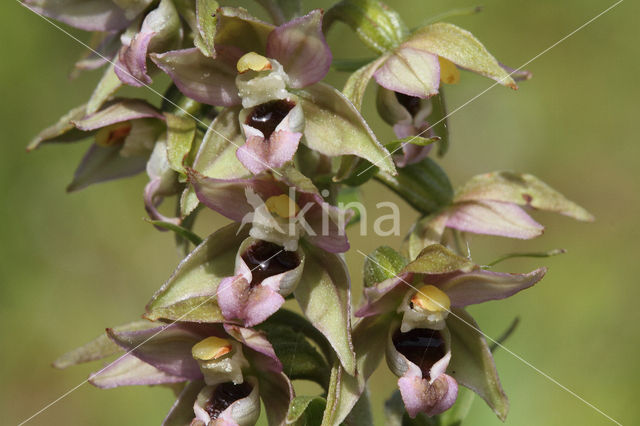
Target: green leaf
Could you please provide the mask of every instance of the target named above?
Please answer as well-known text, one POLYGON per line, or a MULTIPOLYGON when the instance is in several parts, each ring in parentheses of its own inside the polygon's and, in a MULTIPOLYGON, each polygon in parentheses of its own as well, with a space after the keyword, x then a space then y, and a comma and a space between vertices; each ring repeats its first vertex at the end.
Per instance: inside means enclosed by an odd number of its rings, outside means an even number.
POLYGON ((58 120, 58 122, 42 131, 31 141, 27 147, 27 151, 31 151, 36 149, 43 143, 63 143, 74 142, 88 138, 94 132, 85 132, 78 129, 72 124, 72 121, 81 120, 86 114, 86 103, 71 110, 58 120))
POLYGON ((447 59, 463 69, 469 70, 493 79, 506 86, 517 89, 517 85, 508 72, 503 69, 498 62, 478 40, 469 32, 449 23, 434 23, 421 28, 411 34, 407 40, 402 43, 403 48, 407 47, 431 53, 447 59))
POLYGON ((593 221, 594 217, 583 208, 566 198, 561 194, 531 174, 525 174, 506 171, 499 171, 475 176, 456 192, 455 202, 488 200, 499 201, 521 205, 527 205, 539 210, 544 210, 562 214, 583 221, 593 221))
POLYGON ((447 319, 447 326, 451 334, 451 349, 452 357, 448 369, 451 375, 462 385, 472 390, 484 399, 502 421, 506 418, 509 407, 508 400, 501 386, 492 355, 483 335, 479 331, 479 326, 469 314, 462 309, 452 308, 452 314, 447 319))
POLYGON ((194 45, 201 51, 203 55, 210 57, 215 57, 215 50, 214 46, 215 40, 217 19, 216 12, 219 6, 218 2, 213 0, 196 0, 196 6, 197 24, 198 32, 194 39, 194 45))
POLYGON ((241 243, 247 236, 247 231, 243 231, 238 234, 238 224, 231 224, 210 235, 183 260, 167 282, 157 291, 147 306, 145 318, 153 320, 163 319, 172 321, 213 322, 223 322, 223 317, 217 304, 216 295, 217 287, 222 279, 234 275, 234 269, 236 253, 241 243))
POLYGON ((356 155, 373 163, 386 172, 395 175, 396 171, 392 160, 387 151, 378 141, 376 137, 354 105, 341 93, 329 85, 322 83, 317 83, 302 90, 296 91, 303 109, 305 118, 305 129, 304 133, 307 146, 327 156, 334 157, 345 155, 356 155))
POLYGON ((167 157, 170 165, 173 170, 184 175, 186 172, 184 167, 185 161, 189 155, 192 147, 196 132, 196 123, 192 118, 188 117, 180 116, 169 113, 164 113, 167 125, 167 157))
POLYGON ((288 377, 292 380, 310 380, 317 383, 326 389, 328 385, 327 381, 330 371, 327 361, 324 358, 307 339, 305 334, 294 329, 294 327, 280 324, 266 323, 256 328, 265 332, 278 357, 283 365, 283 370, 288 377))
POLYGON ((379 169, 368 161, 362 159, 355 156, 342 156, 339 169, 333 179, 334 182, 344 184, 353 187, 359 187, 368 181, 378 173, 379 169))
POLYGON ((392 248, 387 246, 380 246, 365 258, 364 265, 364 286, 369 287, 393 277, 397 276, 408 263, 406 259, 392 248))
POLYGON ((168 230, 175 232, 178 235, 186 239, 192 243, 197 246, 203 242, 202 238, 197 235, 189 230, 181 226, 168 222, 157 220, 152 220, 145 217, 145 221, 155 226, 168 230))
POLYGON ((319 426, 326 406, 326 402, 325 398, 318 396, 299 396, 292 399, 286 419, 286 425, 307 426, 319 426))
POLYGON ((403 198, 413 207, 420 212, 425 215, 432 213, 450 204, 453 197, 453 190, 447 176, 444 172, 431 158, 426 158, 418 163, 409 165, 400 169, 397 176, 392 176, 382 171, 377 174, 376 178, 403 198))
POLYGON ((403 39, 407 30, 398 13, 391 9, 383 3, 377 0, 343 0, 329 9, 325 15, 324 26, 326 32, 335 21, 341 21, 350 26, 358 35, 363 43, 378 53, 382 53, 397 46, 403 39))
POLYGON ((290 327, 295 331, 303 334, 314 342, 320 349, 324 355, 325 359, 329 360, 334 357, 334 351, 324 335, 317 329, 304 317, 296 313, 286 309, 280 309, 264 322, 264 327, 277 326, 284 325, 290 327))
POLYGON ((323 251, 311 246, 307 246, 305 264, 302 278, 296 289, 294 294, 304 314, 309 320, 327 339, 331 344, 338 358, 348 373, 355 374, 355 357, 352 346, 350 320, 350 279, 345 263, 339 255, 323 251))
MULTIPOLYGON (((122 352, 122 348, 112 341, 105 333, 90 342, 61 356, 53 362, 53 367, 60 369, 64 369, 71 366, 97 360, 122 352)), ((150 328, 157 327, 157 325, 145 320, 132 322, 113 329, 118 332, 144 330, 150 328)))

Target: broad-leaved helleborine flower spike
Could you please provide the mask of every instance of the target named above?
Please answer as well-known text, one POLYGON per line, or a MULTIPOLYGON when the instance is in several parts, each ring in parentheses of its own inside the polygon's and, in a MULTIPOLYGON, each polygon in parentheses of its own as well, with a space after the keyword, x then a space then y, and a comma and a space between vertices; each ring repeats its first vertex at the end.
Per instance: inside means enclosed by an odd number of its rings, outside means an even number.
POLYGON ((288 379, 282 372, 282 365, 271 345, 261 332, 230 325, 221 325, 186 323, 163 324, 146 321, 139 321, 108 330, 105 335, 61 357, 53 364, 60 368, 100 359, 113 355, 120 355, 116 360, 90 376, 89 382, 101 388, 135 385, 169 385, 179 383, 187 383, 165 420, 165 424, 177 424, 168 421, 197 424, 252 425, 258 418, 260 411, 260 397, 264 402, 270 419, 284 419, 286 412, 279 409, 293 398, 293 390, 288 379), (269 391, 261 392, 261 383, 267 383, 269 391), (194 408, 186 411, 185 406, 194 408))
POLYGON ((371 130, 355 107, 338 91, 320 81, 328 72, 332 57, 322 31, 322 11, 316 10, 277 27, 257 20, 234 8, 220 8, 217 13, 216 52, 215 58, 206 57, 195 48, 150 55, 154 62, 169 75, 186 96, 205 104, 228 107, 240 105, 244 108, 236 111, 244 141, 237 151, 238 158, 247 169, 255 174, 271 169, 277 169, 292 159, 301 140, 309 147, 327 156, 356 155, 380 163, 381 168, 394 173, 393 164, 371 130))

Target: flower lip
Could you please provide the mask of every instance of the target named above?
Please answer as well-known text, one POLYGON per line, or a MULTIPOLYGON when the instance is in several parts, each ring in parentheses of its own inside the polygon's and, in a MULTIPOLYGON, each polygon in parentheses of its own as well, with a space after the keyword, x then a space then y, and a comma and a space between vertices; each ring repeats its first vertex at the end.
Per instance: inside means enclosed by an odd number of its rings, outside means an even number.
POLYGON ((250 246, 241 256, 244 261, 251 272, 252 279, 250 285, 250 289, 258 285, 267 278, 276 275, 295 269, 301 262, 296 252, 291 251, 287 251, 282 247, 276 244, 269 242, 260 240, 250 246))
POLYGON ((216 420, 224 410, 225 410, 236 401, 245 398, 250 395, 252 388, 246 381, 240 384, 235 384, 231 382, 226 382, 218 385, 213 392, 210 398, 205 405, 204 409, 210 417, 211 421, 216 420))
POLYGON ((405 357, 411 362, 419 367, 424 378, 431 381, 430 371, 433 366, 446 355, 446 343, 440 331, 431 329, 421 328, 416 328, 403 334, 399 329, 392 335, 392 341, 397 351, 405 357))
POLYGON ((284 99, 267 102, 254 107, 246 119, 245 124, 262 132, 266 141, 268 141, 278 125, 296 105, 296 103, 290 100, 284 99))

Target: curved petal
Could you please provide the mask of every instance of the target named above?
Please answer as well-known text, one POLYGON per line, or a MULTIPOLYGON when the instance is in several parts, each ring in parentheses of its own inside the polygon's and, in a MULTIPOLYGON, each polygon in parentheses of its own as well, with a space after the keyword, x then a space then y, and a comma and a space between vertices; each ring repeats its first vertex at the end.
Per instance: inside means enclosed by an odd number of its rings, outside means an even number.
POLYGON ((289 86, 295 88, 301 88, 315 83, 323 79, 329 70, 332 60, 332 55, 322 31, 322 22, 323 12, 317 9, 304 16, 297 18, 278 27, 269 34, 266 51, 267 57, 275 59, 282 64, 289 78, 289 86))
POLYGON ((80 119, 70 120, 79 130, 88 131, 99 129, 114 124, 144 118, 156 118, 164 121, 164 116, 154 107, 145 101, 137 99, 122 99, 110 104, 103 109, 80 119))
POLYGON ((480 270, 461 274, 454 277, 437 286, 446 293, 450 300, 452 306, 459 307, 480 303, 492 300, 500 300, 511 296, 534 285, 543 278, 547 270, 546 268, 539 268, 527 274, 515 274, 495 272, 480 270))
POLYGON ((401 46, 405 46, 431 53, 444 58, 463 68, 477 73, 495 80, 501 84, 510 88, 517 89, 516 83, 487 50, 471 33, 452 24, 439 22, 421 28, 413 33, 401 46))
POLYGON ((92 374, 87 381, 98 388, 107 389, 121 386, 142 385, 155 385, 185 382, 185 377, 171 375, 145 362, 130 354, 124 355, 97 372, 92 374))
POLYGON ((364 302, 360 308, 356 311, 355 316, 360 317, 367 317, 377 315, 395 310, 401 302, 404 296, 410 289, 407 284, 411 282, 413 275, 408 273, 404 273, 386 280, 372 287, 364 288, 364 302))
POLYGON ((283 367, 281 362, 278 358, 273 347, 262 332, 257 331, 253 329, 245 328, 231 324, 224 324, 224 328, 227 333, 252 351, 245 351, 248 358, 252 358, 251 365, 260 371, 278 374, 282 372, 283 367))
POLYGON ((297 150, 302 133, 292 132, 285 130, 276 130, 266 142, 262 136, 249 136, 245 144, 239 148, 236 152, 237 157, 248 170, 255 174, 258 174, 268 170, 280 168, 286 163, 292 160, 294 155, 297 150))
POLYGON ((174 47, 182 38, 182 28, 180 18, 171 0, 161 0, 157 8, 147 14, 143 22, 140 32, 133 37, 130 44, 122 47, 119 56, 119 63, 115 68, 115 72, 123 83, 137 87, 150 84, 152 80, 147 71, 147 54, 151 52, 165 51, 174 47))
POLYGON ((485 200, 496 201, 521 205, 562 214, 583 221, 594 221, 593 216, 583 208, 571 201, 532 174, 517 173, 506 171, 498 171, 475 176, 466 183, 456 194, 455 201, 481 201, 485 200))
POLYGON ((69 25, 87 31, 116 31, 124 29, 129 23, 131 19, 127 19, 125 12, 112 1, 96 0, 24 0, 23 4, 38 14, 52 18, 69 25))
POLYGON ((520 207, 511 203, 489 201, 459 202, 448 212, 447 227, 477 234, 494 235, 522 239, 530 239, 542 235, 544 228, 532 218, 520 207))
POLYGON ((378 84, 390 90, 412 96, 423 98, 427 98, 438 93, 438 89, 440 84, 440 65, 437 56, 428 52, 409 47, 401 47, 392 54, 374 74, 374 77, 378 84))
POLYGON ((258 285, 252 288, 247 280, 241 276, 236 276, 223 279, 220 284, 217 291, 217 299, 223 315, 227 321, 239 320, 246 327, 252 327, 264 321, 274 313, 284 304, 285 300, 280 294, 268 286, 258 285))
POLYGON ((207 58, 196 48, 171 51, 160 54, 150 54, 151 58, 160 69, 170 76, 173 81, 183 94, 199 102, 217 106, 230 106, 237 105, 241 102, 235 83, 237 72, 233 58, 226 57, 225 52, 219 49, 216 59, 207 58))
POLYGON ((170 375, 181 377, 185 380, 194 380, 201 379, 202 375, 198 363, 192 356, 191 351, 192 347, 202 339, 202 335, 178 324, 173 324, 152 329, 129 331, 117 331, 113 329, 107 329, 107 333, 112 340, 135 357, 170 375))

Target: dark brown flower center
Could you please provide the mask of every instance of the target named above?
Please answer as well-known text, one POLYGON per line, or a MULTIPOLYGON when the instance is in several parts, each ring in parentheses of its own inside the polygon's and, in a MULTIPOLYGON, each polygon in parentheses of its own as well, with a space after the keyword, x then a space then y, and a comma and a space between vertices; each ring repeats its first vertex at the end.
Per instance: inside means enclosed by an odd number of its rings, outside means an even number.
POLYGON ((250 269, 253 277, 249 287, 254 287, 262 282, 266 278, 289 271, 295 268, 300 264, 300 260, 295 252, 285 251, 283 247, 276 244, 264 241, 258 241, 253 244, 242 254, 242 258, 250 269))
POLYGON ((428 329, 414 329, 404 334, 398 330, 394 333, 392 340, 396 350, 406 357, 410 361, 420 367, 424 378, 430 379, 430 370, 436 362, 440 360, 445 354, 445 342, 440 332, 436 330, 428 329))
POLYGON ((394 92, 397 100, 404 107, 405 107, 413 118, 419 112, 421 104, 421 99, 417 97, 412 96, 397 92, 394 92))
POLYGON ((209 414, 211 420, 217 419, 221 413, 237 400, 247 397, 251 393, 252 389, 250 385, 246 382, 236 385, 231 382, 228 382, 217 385, 211 397, 204 407, 205 411, 209 414))
POLYGON ((255 106, 244 123, 262 132, 266 141, 270 138, 276 128, 286 116, 296 105, 294 102, 287 100, 276 100, 255 106))

